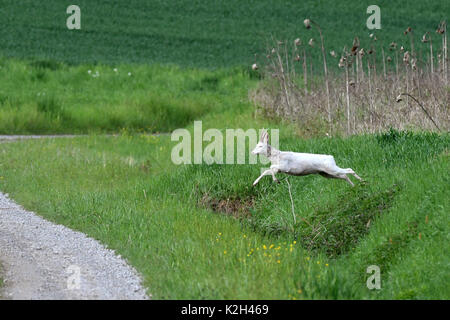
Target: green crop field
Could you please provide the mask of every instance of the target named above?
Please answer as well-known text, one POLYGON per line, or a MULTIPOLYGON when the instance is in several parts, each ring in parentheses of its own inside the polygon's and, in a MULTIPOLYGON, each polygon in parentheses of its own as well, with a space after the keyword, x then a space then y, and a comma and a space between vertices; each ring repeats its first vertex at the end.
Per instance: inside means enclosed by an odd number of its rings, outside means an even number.
MULTIPOLYGON (((369 16, 366 12, 367 7, 373 3, 367 0, 362 1, 344 0, 330 5, 330 1, 318 0, 290 1, 259 0, 247 1, 234 0, 226 1, 191 1, 181 0, 161 1, 157 0, 149 1, 138 0, 124 1, 94 1, 81 0, 76 3, 81 8, 81 30, 68 30, 66 26, 66 8, 73 2, 53 0, 45 1, 25 0, 21 1, 1 0, 0 5, 0 54, 15 57, 30 57, 52 59, 78 64, 83 62, 116 64, 125 62, 140 63, 163 63, 212 68, 239 65, 246 66, 254 62, 254 54, 262 54, 271 36, 280 40, 292 40, 299 37, 306 43, 310 38, 320 39, 316 30, 306 30, 303 24, 305 18, 314 19, 321 25, 328 50, 340 52, 344 46, 350 47, 354 37, 359 36, 363 47, 368 45, 371 31, 366 28, 366 21, 369 16)), ((375 31, 380 41, 386 44, 395 41, 409 47, 408 40, 402 33, 408 27, 412 27, 418 37, 430 30, 436 43, 439 37, 433 33, 441 19, 448 18, 450 11, 443 1, 427 1, 384 1, 380 2, 382 29, 375 31)), ((311 53, 320 62, 320 50, 318 46, 311 53)), ((418 40, 415 45, 420 48, 422 44, 418 40)))
MULTIPOLYGON (((68 30, 66 25, 68 1, 0 1, 0 134, 84 134, 74 138, 42 139, 0 143, 0 189, 20 204, 49 220, 86 233, 126 258, 142 274, 147 291, 158 299, 449 299, 450 264, 448 247, 449 227, 449 152, 448 115, 444 108, 450 89, 439 71, 441 60, 436 60, 434 74, 426 74, 429 43, 420 42, 422 35, 429 30, 436 59, 442 48, 442 36, 434 32, 440 21, 448 18, 449 6, 441 1, 381 1, 381 30, 369 31, 366 26, 368 1, 236 1, 105 1, 77 1, 81 11, 81 30, 68 30), (306 29, 302 21, 307 17, 319 23, 323 31, 329 67, 336 70, 339 58, 332 59, 328 52, 350 47, 356 35, 365 49, 373 41, 368 34, 375 32, 378 44, 387 47, 392 40, 411 51, 411 38, 402 34, 407 27, 412 27, 417 55, 422 60, 417 76, 431 85, 416 92, 437 106, 424 105, 443 130, 427 131, 419 126, 407 126, 371 134, 352 135, 345 132, 329 133, 325 119, 291 121, 288 117, 266 115, 252 97, 263 88, 275 88, 261 69, 252 71, 251 64, 260 62, 272 40, 301 39, 314 77, 307 78, 318 86, 303 103, 325 100, 322 73, 323 68, 318 29, 306 29), (262 164, 218 164, 174 165, 171 155, 175 143, 169 133, 184 127, 192 134, 195 120, 201 120, 204 131, 212 127, 222 133, 227 129, 279 129, 281 150, 335 155, 338 166, 354 169, 364 180, 352 187, 344 181, 327 179, 320 176, 288 177, 279 174, 280 185, 265 176, 255 188, 251 185, 261 172, 262 164), (381 290, 367 289, 367 268, 373 264, 381 268, 381 290), (317 41, 314 47, 306 45, 311 37, 317 41), (434 93, 432 80, 439 85, 434 93)), ((405 97, 402 108, 393 103, 400 89, 380 100, 406 123, 411 112, 431 126, 421 109, 405 97)), ((346 119, 345 98, 338 94, 352 90, 342 68, 343 86, 332 103, 338 119, 346 119)), ((380 70, 376 83, 363 73, 368 88, 383 81, 380 70)), ((396 85, 402 82, 402 72, 410 75, 408 67, 400 65, 400 78, 397 71, 396 85)), ((358 102, 365 108, 369 99, 361 89, 358 102)), ((419 78, 408 78, 407 89, 419 78)), ((293 83, 303 83, 302 73, 293 83)), ((392 64, 389 77, 396 72, 392 64)), ((280 98, 271 106, 277 108, 280 98)))

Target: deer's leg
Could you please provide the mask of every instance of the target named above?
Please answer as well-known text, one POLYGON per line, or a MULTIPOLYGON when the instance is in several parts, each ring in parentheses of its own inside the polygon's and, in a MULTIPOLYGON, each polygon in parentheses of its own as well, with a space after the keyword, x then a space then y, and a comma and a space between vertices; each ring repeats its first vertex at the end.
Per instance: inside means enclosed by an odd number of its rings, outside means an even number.
POLYGON ((275 167, 272 167, 268 170, 271 170, 272 177, 274 182, 280 183, 278 179, 275 176, 275 175, 278 171, 279 170, 275 167))
MULTIPOLYGON (((336 178, 345 180, 352 186, 354 186, 354 183, 348 178, 347 173, 349 174, 352 173, 347 171, 348 169, 342 169, 336 166, 332 168, 331 168, 323 173, 320 174, 324 176, 324 177, 331 178, 336 178)), ((354 174, 353 170, 350 169, 353 172, 354 174)))
POLYGON ((351 168, 346 168, 348 169, 343 169, 347 174, 351 174, 356 178, 361 181, 362 181, 362 178, 357 175, 351 168))
POLYGON ((354 184, 351 180, 350 180, 346 174, 342 174, 340 177, 341 179, 345 179, 353 188, 354 184))
POLYGON ((266 170, 254 181, 253 186, 255 186, 263 176, 270 174, 272 174, 273 178, 274 176, 274 175, 271 169, 268 169, 266 170))

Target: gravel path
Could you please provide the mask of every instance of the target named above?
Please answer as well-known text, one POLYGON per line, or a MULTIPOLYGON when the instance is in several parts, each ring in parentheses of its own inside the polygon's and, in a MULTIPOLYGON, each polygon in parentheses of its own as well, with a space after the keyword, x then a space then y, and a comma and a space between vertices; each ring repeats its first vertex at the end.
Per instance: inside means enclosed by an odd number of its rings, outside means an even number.
POLYGON ((0 142, 7 142, 20 140, 29 139, 35 139, 54 138, 70 138, 86 136, 87 135, 0 135, 0 142))
POLYGON ((81 233, 45 220, 31 212, 25 210, 8 198, 8 196, 0 192, 0 260, 2 264, 2 277, 4 281, 4 286, 0 291, 0 297, 10 299, 148 299, 137 272, 111 250, 107 249, 97 241, 81 233))

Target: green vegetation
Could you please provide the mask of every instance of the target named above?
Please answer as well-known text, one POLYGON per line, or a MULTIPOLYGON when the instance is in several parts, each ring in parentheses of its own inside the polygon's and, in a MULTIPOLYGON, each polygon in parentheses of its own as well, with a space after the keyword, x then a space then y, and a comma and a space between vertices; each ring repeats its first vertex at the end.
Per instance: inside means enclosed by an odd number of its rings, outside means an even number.
MULTIPOLYGON (((342 181, 313 176, 290 178, 298 224, 293 225, 286 182, 275 184, 269 178, 263 179, 257 187, 250 186, 259 173, 259 165, 190 165, 175 167, 170 160, 171 144, 169 136, 130 135, 126 133, 115 137, 93 136, 70 139, 57 139, 0 144, 1 188, 26 207, 36 211, 46 218, 84 232, 106 244, 128 259, 143 275, 150 292, 157 298, 190 299, 208 298, 277 299, 425 298, 448 299, 448 249, 444 244, 448 235, 448 179, 449 163, 448 153, 449 135, 400 133, 393 131, 377 136, 356 136, 346 139, 319 138, 308 140, 289 137, 291 129, 282 126, 281 149, 334 154, 339 165, 353 167, 367 182, 352 188, 342 181), (374 292, 366 289, 366 267, 375 263, 382 269, 382 290, 374 292), (235 204, 227 215, 215 210, 222 206, 209 206, 222 200, 235 204)), ((237 127, 240 120, 252 126, 263 126, 252 121, 250 108, 236 121, 226 113, 204 117, 204 127, 237 127)))
POLYGON ((241 97, 246 95, 250 82, 247 74, 239 69, 204 71, 196 69, 183 69, 173 66, 155 66, 119 65, 115 67, 95 65, 68 66, 64 64, 45 60, 27 61, 18 61, 4 58, 0 62, 0 134, 4 134, 117 132, 124 128, 129 131, 168 132, 180 127, 184 127, 207 113, 219 112, 231 106, 235 108, 248 103, 242 101, 241 97))
MULTIPOLYGON (((249 99, 263 74, 248 68, 266 48, 272 34, 277 39, 320 39, 316 29, 306 30, 302 19, 312 18, 321 24, 328 51, 341 52, 344 45, 350 48, 354 36, 360 36, 361 46, 366 48, 370 40, 366 26, 368 1, 358 2, 347 0, 331 6, 329 1, 185 1, 77 2, 82 11, 82 30, 70 32, 65 26, 67 1, 11 1, 2 1, 0 13, 0 134, 84 133, 83 137, 0 143, 0 189, 28 209, 33 210, 45 218, 83 232, 117 251, 142 273, 149 292, 157 299, 449 299, 448 204, 449 134, 392 130, 374 135, 324 137, 328 130, 324 117, 310 121, 302 114, 298 123, 263 117, 249 99), (254 188, 252 183, 260 173, 260 165, 174 165, 171 160, 172 142, 169 135, 149 135, 185 127, 192 131, 194 120, 203 120, 203 130, 210 128, 280 128, 280 149, 334 155, 339 166, 352 168, 366 181, 351 188, 345 181, 325 179, 319 176, 289 177, 297 223, 293 219, 287 181, 276 184, 267 176, 254 188), (371 264, 381 267, 381 290, 367 290, 367 269, 371 264), (307 140, 301 136, 316 136, 307 140)), ((380 44, 394 41, 408 49, 410 39, 402 33, 406 27, 426 31, 433 30, 446 13, 441 2, 391 1, 380 5, 383 29, 375 33, 380 44)), ((322 82, 321 50, 318 45, 306 48, 313 77, 308 80, 318 85, 322 82)), ((313 109, 326 106, 323 94, 301 102, 313 109)), ((343 96, 339 93, 336 105, 343 118, 343 96)), ((419 55, 429 48, 416 40, 415 48, 419 55)), ((433 43, 440 46, 440 36, 432 33, 433 43)), ((272 107, 279 108, 281 103, 275 99, 272 107)))
MULTIPOLYGON (((319 39, 318 31, 305 29, 302 22, 306 17, 316 20, 322 27, 328 50, 342 51, 344 45, 350 48, 354 36, 360 37, 362 46, 367 48, 370 31, 366 27, 367 7, 374 3, 368 0, 361 1, 343 0, 337 5, 324 0, 286 1, 264 0, 243 1, 238 0, 220 1, 189 1, 185 0, 157 1, 132 0, 128 1, 96 1, 80 0, 76 3, 81 9, 81 30, 67 30, 66 20, 69 16, 65 11, 72 2, 53 0, 40 1, 32 0, 2 0, 0 18, 2 25, 0 32, 0 53, 10 57, 50 59, 72 63, 103 63, 114 64, 126 62, 139 63, 157 63, 214 68, 239 65, 250 65, 254 60, 254 54, 262 53, 271 35, 278 39, 294 39, 300 36, 306 42, 311 38, 319 39)), ((408 38, 402 34, 407 27, 411 27, 418 32, 433 31, 442 19, 448 18, 448 8, 439 0, 423 1, 415 0, 406 2, 397 0, 380 2, 382 29, 376 31, 379 41, 386 44, 395 41, 408 47, 408 38)), ((317 62, 321 61, 320 50, 317 45, 312 53, 317 62)), ((425 51, 427 47, 416 40, 416 49, 425 51)), ((439 44, 439 37, 432 32, 433 42, 439 44)))

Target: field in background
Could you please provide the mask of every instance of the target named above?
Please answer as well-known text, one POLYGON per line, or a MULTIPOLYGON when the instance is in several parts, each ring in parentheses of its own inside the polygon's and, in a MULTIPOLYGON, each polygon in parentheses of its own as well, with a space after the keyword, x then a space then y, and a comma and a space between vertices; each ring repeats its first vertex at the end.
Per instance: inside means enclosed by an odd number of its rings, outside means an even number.
MULTIPOLYGON (((303 20, 310 17, 320 23, 326 40, 327 51, 341 52, 343 43, 350 44, 354 37, 358 35, 364 48, 370 41, 366 21, 369 16, 366 12, 367 6, 374 4, 368 0, 361 1, 345 0, 330 5, 330 1, 305 0, 300 2, 296 0, 280 1, 271 0, 247 1, 232 0, 228 1, 188 1, 184 0, 158 1, 131 0, 127 1, 96 1, 80 0, 76 3, 81 9, 81 31, 68 30, 66 26, 66 9, 72 2, 55 0, 42 1, 28 0, 19 1, 2 0, 0 6, 0 20, 2 27, 0 31, 0 54, 12 57, 49 59, 73 63, 102 63, 115 64, 127 62, 140 63, 158 63, 213 68, 240 65, 248 66, 255 61, 254 55, 263 51, 272 34, 277 40, 294 39, 300 36, 319 40, 318 31, 304 29, 303 20)), ((385 1, 380 5, 382 30, 376 31, 379 41, 393 41, 402 44, 409 40, 402 33, 408 27, 418 30, 435 30, 437 23, 448 17, 448 8, 439 0, 426 1, 385 1)), ((320 68, 320 49, 317 45, 311 53, 320 68)), ((417 49, 426 51, 426 47, 417 41, 417 49)), ((437 42, 438 36, 432 33, 433 41, 437 42)))

